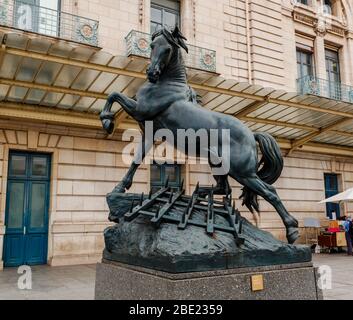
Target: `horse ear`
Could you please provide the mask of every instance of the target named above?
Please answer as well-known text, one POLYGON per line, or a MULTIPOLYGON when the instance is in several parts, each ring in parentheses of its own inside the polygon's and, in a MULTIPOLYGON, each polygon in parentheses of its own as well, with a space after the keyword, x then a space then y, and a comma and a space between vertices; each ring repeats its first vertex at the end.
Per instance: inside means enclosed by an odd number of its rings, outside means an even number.
POLYGON ((172 32, 172 36, 177 39, 181 38, 182 39, 187 40, 183 35, 180 30, 178 26, 179 25, 175 25, 174 30, 172 32))
POLYGON ((179 45, 188 53, 188 48, 184 40, 187 40, 182 34, 178 26, 179 25, 175 25, 173 32, 172 30, 172 35, 176 40, 179 45))
POLYGON ((179 45, 188 53, 188 48, 186 44, 182 38, 179 38, 178 41, 179 45))

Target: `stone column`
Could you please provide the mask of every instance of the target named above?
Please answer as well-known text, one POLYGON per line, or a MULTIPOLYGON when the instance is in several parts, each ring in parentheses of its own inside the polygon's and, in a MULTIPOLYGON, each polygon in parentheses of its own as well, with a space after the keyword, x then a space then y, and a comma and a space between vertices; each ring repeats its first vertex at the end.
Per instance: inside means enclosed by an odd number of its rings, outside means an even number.
POLYGON ((0 270, 4 269, 3 268, 3 241, 4 243, 3 239, 4 239, 5 228, 4 226, 0 226, 0 270))
POLYGON ((346 43, 342 50, 344 71, 343 73, 344 77, 343 81, 348 85, 349 85, 353 86, 353 32, 348 32, 347 35, 346 39, 346 43))
POLYGON ((0 270, 4 269, 3 268, 3 252, 5 229, 5 215, 6 199, 7 179, 8 157, 8 146, 0 143, 0 164, 2 161, 2 170, 0 170, 0 187, 1 191, 0 196, 0 270))
POLYGON ((341 20, 342 18, 342 8, 341 1, 337 1, 333 2, 333 13, 337 18, 341 20))
POLYGON ((193 44, 194 44, 195 40, 195 18, 194 14, 195 6, 195 1, 193 0, 185 0, 181 2, 180 14, 181 18, 181 29, 183 34, 187 39, 188 43, 193 44))
POLYGON ((282 7, 282 25, 283 39, 284 43, 283 50, 284 57, 288 58, 287 59, 284 65, 285 70, 284 74, 285 84, 285 89, 289 91, 293 91, 293 92, 297 91, 297 76, 298 78, 297 69, 296 46, 296 39, 294 22, 292 16, 293 9, 290 7, 282 7))
POLYGON ((326 71, 325 54, 324 37, 320 34, 318 34, 315 39, 314 44, 314 48, 315 66, 315 70, 317 78, 326 79, 326 71))

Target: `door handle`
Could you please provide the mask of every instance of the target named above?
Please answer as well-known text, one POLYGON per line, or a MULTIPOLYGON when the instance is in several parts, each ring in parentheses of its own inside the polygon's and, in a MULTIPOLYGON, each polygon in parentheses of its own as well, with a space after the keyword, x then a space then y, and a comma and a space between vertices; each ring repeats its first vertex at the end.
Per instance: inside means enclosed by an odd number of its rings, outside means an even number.
POLYGON ((24 226, 24 235, 26 235, 26 226, 24 226))

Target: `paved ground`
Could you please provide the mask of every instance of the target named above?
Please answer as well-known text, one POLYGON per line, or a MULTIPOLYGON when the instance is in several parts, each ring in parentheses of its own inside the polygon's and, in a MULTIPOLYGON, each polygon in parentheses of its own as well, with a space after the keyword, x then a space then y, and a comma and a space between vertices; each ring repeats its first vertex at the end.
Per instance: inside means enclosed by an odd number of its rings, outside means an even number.
POLYGON ((332 270, 332 289, 324 290, 324 298, 330 300, 353 300, 353 256, 348 256, 344 253, 341 254, 335 253, 331 254, 316 254, 313 256, 314 266, 326 265, 330 266, 332 270))
MULTIPOLYGON (((18 289, 18 280, 21 275, 17 273, 17 268, 6 268, 0 272, 0 300, 11 299, 48 299, 57 300, 93 299, 94 295, 95 265, 82 265, 80 266, 50 267, 48 266, 36 266, 32 267, 32 290, 22 290, 18 289)), ((332 289, 323 291, 325 299, 353 299, 353 257, 342 254, 318 254, 313 257, 315 266, 326 265, 332 267, 332 289)))
POLYGON ((37 266, 32 267, 32 290, 22 290, 18 289, 18 280, 21 275, 17 273, 17 268, 6 268, 0 272, 0 300, 10 299, 13 300, 25 299, 62 300, 72 300, 85 299, 83 300, 93 299, 94 295, 95 271, 95 265, 82 265, 78 266, 65 266, 61 267, 37 266))

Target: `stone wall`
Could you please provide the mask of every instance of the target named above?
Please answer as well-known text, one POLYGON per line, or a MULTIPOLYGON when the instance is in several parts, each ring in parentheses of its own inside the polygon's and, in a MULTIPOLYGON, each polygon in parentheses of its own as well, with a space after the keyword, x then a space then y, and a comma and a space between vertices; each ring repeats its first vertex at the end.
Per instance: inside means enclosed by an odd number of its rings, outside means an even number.
MULTIPOLYGON (((293 11, 308 15, 315 14, 315 8, 301 7, 294 8, 288 0, 222 0, 218 1, 204 0, 181 0, 182 31, 188 36, 188 43, 216 50, 217 54, 217 70, 223 77, 292 91, 296 91, 296 62, 295 49, 297 45, 311 43, 315 54, 315 67, 318 76, 326 78, 324 51, 326 46, 336 46, 340 51, 342 80, 348 84, 353 84, 352 49, 353 45, 352 6, 345 6, 347 24, 345 34, 321 33, 314 27, 293 19, 293 11)), ((0 120, 0 127, 0 254, 2 250, 7 176, 7 160, 9 148, 53 153, 48 262, 54 265, 98 261, 103 246, 102 232, 107 225, 107 208, 104 197, 122 177, 127 168, 121 161, 121 151, 124 144, 116 137, 112 140, 104 139, 102 132, 70 127, 49 126, 41 123, 26 123, 0 120)), ((285 168, 281 177, 275 185, 288 210, 298 218, 301 224, 305 216, 315 216, 325 220, 325 207, 316 203, 324 197, 324 184, 323 177, 325 172, 335 172, 340 174, 342 190, 353 186, 353 160, 349 158, 337 158, 321 155, 294 152, 291 156, 285 158, 285 168)), ((126 48, 124 38, 133 29, 149 32, 150 0, 62 0, 62 7, 64 11, 99 20, 99 44, 103 50, 116 54, 125 55, 126 48)), ((267 202, 260 201, 262 212, 260 226, 283 238, 283 226, 278 216, 267 202)), ((183 169, 189 192, 198 180, 202 184, 214 183, 206 166, 192 166, 183 169)), ((132 191, 148 191, 149 171, 146 166, 138 170, 132 191)), ((240 194, 240 187, 232 182, 235 197, 240 194)), ((342 15, 334 19, 334 25, 342 25, 342 15)), ((251 215, 242 210, 243 214, 252 219, 251 215)), ((353 205, 348 205, 348 211, 353 210, 353 205)), ((353 4, 351 0, 343 3, 353 4)))
MULTIPOLYGON (((315 68, 318 76, 325 79, 326 75, 324 49, 326 45, 337 47, 340 51, 342 83, 353 84, 352 72, 353 66, 351 53, 353 28, 351 23, 353 19, 352 0, 343 3, 336 6, 337 14, 331 18, 333 25, 344 30, 342 35, 331 33, 318 33, 315 26, 293 19, 293 13, 299 13, 305 16, 316 17, 319 9, 320 1, 312 1, 310 6, 300 5, 293 6, 291 0, 221 0, 217 1, 207 0, 181 0, 181 25, 183 33, 188 37, 188 43, 216 51, 217 73, 227 78, 234 78, 238 80, 276 88, 282 88, 288 91, 296 91, 296 81, 297 75, 295 49, 296 45, 295 35, 300 34, 313 39, 315 54, 315 68)), ((125 38, 132 29, 148 33, 150 32, 150 0, 76 0, 63 0, 62 5, 62 10, 71 13, 91 18, 99 21, 99 45, 104 50, 114 54, 125 55, 126 49, 125 38)))
MULTIPOLYGON (((8 160, 9 149, 25 150, 33 152, 48 152, 52 154, 52 165, 50 207, 48 263, 52 265, 91 263, 99 260, 104 246, 102 232, 110 224, 107 220, 108 210, 105 200, 105 196, 123 176, 127 169, 121 158, 122 151, 125 143, 119 140, 119 133, 110 140, 102 139, 100 131, 36 124, 7 121, 0 121, 0 176, 1 180, 0 213, 0 253, 3 241, 8 160)), ((296 152, 289 157, 284 157, 285 167, 281 177, 275 184, 279 194, 290 213, 296 217, 302 227, 304 217, 315 217, 325 220, 325 206, 317 203, 324 198, 324 172, 334 172, 340 174, 340 189, 353 188, 353 160, 349 158, 337 158, 329 156, 296 152)), ((279 238, 284 240, 284 228, 279 216, 268 203, 260 199, 261 216, 260 227, 273 233, 279 238)), ((183 169, 188 194, 192 191, 198 181, 202 184, 210 184, 214 182, 207 165, 196 164, 183 169)), ((142 165, 136 174, 134 183, 131 192, 147 192, 149 188, 149 173, 148 166, 142 165)), ((238 198, 240 194, 240 186, 230 179, 237 206, 245 216, 254 222, 252 215, 242 207, 238 198)), ((349 205, 348 210, 353 210, 353 205, 349 205)))
MULTIPOLYGON (((122 141, 100 139, 100 132, 41 124, 29 124, 0 121, 0 174, 1 182, 0 213, 0 253, 2 254, 2 246, 4 230, 8 161, 9 150, 24 150, 32 152, 47 152, 52 154, 51 183, 49 222, 49 229, 48 264, 55 265, 97 262, 100 258, 103 246, 102 232, 109 224, 108 219, 108 209, 105 199, 105 195, 112 190, 116 182, 121 180, 127 169, 120 158, 123 147, 122 141)), ((148 180, 146 167, 141 166, 136 177, 132 191, 140 192, 149 189, 146 185, 148 180)))
MULTIPOLYGON (((304 153, 300 152, 295 152, 289 157, 284 157, 284 168, 281 176, 274 185, 287 210, 298 219, 300 228, 303 228, 304 218, 311 217, 320 219, 323 226, 327 220, 326 217, 326 208, 324 204, 317 203, 325 198, 324 183, 324 173, 335 173, 339 175, 339 189, 342 191, 353 186, 353 159, 349 158, 338 158, 330 156, 304 153)), ((271 205, 259 196, 260 210, 261 210, 259 227, 269 231, 285 242, 285 231, 282 222, 280 218, 271 205)), ((192 165, 190 168, 190 188, 192 189, 199 180, 201 184, 210 184, 215 183, 211 175, 207 165, 192 165)), ((241 206, 240 200, 237 200, 241 193, 241 187, 235 180, 230 179, 234 199, 243 216, 255 223, 253 216, 246 208, 241 206)), ((341 215, 347 212, 352 212, 353 206, 350 204, 341 206, 341 215)), ((301 229, 301 238, 299 242, 305 242, 305 230, 301 229)))

